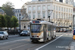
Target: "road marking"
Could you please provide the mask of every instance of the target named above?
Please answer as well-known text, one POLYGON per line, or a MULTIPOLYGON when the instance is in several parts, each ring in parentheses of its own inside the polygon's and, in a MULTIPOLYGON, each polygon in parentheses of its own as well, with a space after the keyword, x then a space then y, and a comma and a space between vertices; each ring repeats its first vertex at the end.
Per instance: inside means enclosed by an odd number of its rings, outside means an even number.
POLYGON ((0 45, 4 45, 10 43, 19 42, 17 41, 21 41, 30 40, 28 39, 20 39, 22 40, 17 40, 8 42, 2 43, 0 45))
POLYGON ((58 39, 64 35, 61 35, 55 39, 44 45, 34 50, 38 50, 50 44, 58 39))
POLYGON ((25 44, 20 46, 10 49, 8 50, 11 50, 16 49, 22 47, 26 45, 30 45, 29 44, 25 44))

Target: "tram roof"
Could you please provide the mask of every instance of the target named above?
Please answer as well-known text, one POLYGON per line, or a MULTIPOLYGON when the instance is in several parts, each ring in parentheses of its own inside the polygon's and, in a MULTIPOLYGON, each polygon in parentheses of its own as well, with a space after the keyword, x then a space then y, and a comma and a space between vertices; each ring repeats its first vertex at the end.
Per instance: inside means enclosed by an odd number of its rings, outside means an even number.
POLYGON ((34 20, 29 22, 32 22, 30 23, 37 24, 46 24, 56 26, 56 24, 46 21, 39 21, 41 22, 39 23, 33 23, 33 21, 38 21, 40 20, 34 20))

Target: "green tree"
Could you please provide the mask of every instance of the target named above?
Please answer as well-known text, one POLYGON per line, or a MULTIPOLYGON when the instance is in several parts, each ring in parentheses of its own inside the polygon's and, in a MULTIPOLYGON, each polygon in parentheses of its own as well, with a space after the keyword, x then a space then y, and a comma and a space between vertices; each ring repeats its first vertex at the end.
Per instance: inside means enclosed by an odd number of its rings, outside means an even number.
POLYGON ((14 27, 14 30, 16 26, 17 28, 18 24, 18 19, 14 16, 12 16, 11 21, 11 27, 14 27))
POLYGON ((1 27, 6 27, 6 20, 4 16, 2 15, 0 15, 0 27, 3 28, 1 27))
POLYGON ((6 22, 6 26, 7 28, 11 27, 11 17, 6 15, 5 16, 6 22))
POLYGON ((13 4, 10 2, 8 2, 4 4, 3 3, 2 8, 8 16, 13 16, 14 14, 13 10, 12 12, 13 8, 13 4))

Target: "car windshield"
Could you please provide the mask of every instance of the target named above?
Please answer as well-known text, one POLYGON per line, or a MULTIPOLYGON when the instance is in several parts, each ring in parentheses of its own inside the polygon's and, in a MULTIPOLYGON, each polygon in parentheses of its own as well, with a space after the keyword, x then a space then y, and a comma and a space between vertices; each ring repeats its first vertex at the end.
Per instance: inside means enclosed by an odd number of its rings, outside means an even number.
POLYGON ((2 32, 0 32, 0 34, 5 34, 2 32))
POLYGON ((24 32, 29 32, 27 31, 21 31, 24 32))
POLYGON ((40 32, 41 25, 40 24, 38 25, 34 24, 36 25, 31 25, 31 31, 32 33, 36 33, 40 32))

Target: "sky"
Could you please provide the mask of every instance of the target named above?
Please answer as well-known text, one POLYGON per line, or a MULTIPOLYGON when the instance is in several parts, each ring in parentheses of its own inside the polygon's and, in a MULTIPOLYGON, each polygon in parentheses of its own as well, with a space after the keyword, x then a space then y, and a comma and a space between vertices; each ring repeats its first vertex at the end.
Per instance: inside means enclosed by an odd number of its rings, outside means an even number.
POLYGON ((15 9, 21 9, 21 7, 22 7, 24 3, 31 1, 32 0, 0 0, 0 7, 7 2, 11 2, 14 6, 15 9))
MULTIPOLYGON (((20 8, 24 5, 23 4, 29 1, 33 1, 31 0, 0 0, 0 7, 7 2, 12 2, 14 6, 15 9, 22 9, 20 8)), ((75 1, 75 0, 74 0, 74 1, 75 1)))

